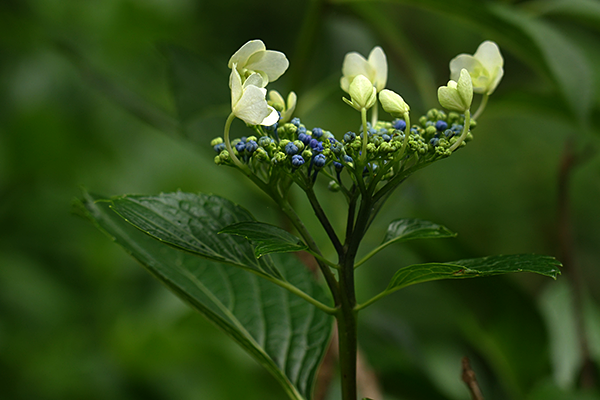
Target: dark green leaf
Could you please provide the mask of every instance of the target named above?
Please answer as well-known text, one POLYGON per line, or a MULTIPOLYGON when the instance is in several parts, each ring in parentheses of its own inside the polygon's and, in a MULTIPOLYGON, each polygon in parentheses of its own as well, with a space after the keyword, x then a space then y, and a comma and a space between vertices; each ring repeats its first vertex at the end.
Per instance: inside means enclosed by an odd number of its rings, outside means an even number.
POLYGON ((417 219, 400 219, 392 221, 389 225, 387 232, 382 243, 382 246, 386 246, 394 242, 406 241, 416 239, 442 238, 455 237, 457 234, 449 230, 444 226, 428 221, 417 219))
POLYGON ((533 272, 556 279, 560 272, 560 263, 552 257, 546 256, 523 254, 525 255, 504 255, 462 260, 449 263, 430 263, 413 265, 400 269, 393 277, 385 292, 392 292, 417 283, 446 279, 459 279, 490 276, 516 272, 533 272))
POLYGON ((231 234, 244 237, 257 245, 254 250, 257 258, 265 254, 274 253, 296 252, 307 249, 307 246, 303 243, 301 239, 278 227, 273 225, 254 221, 248 222, 240 222, 226 227, 219 232, 219 234, 231 234))
POLYGON ((176 192, 152 196, 124 196, 111 199, 111 208, 132 225, 161 241, 170 245, 215 261, 228 263, 264 275, 281 279, 280 273, 269 258, 256 259, 252 245, 244 238, 230 235, 218 235, 217 233, 227 226, 240 222, 254 221, 248 211, 226 199, 211 195, 176 192))
MULTIPOLYGON (((110 202, 87 195, 84 201, 79 203, 80 207, 95 224, 141 263, 147 270, 181 298, 223 330, 275 376, 293 400, 310 399, 316 373, 329 341, 332 325, 332 318, 305 301, 269 281, 236 267, 207 260, 162 244, 135 228, 109 209, 110 202)), ((305 267, 292 255, 278 255, 275 259, 283 277, 289 282, 317 299, 326 302, 324 293, 305 267)), ((263 258, 271 260, 268 255, 263 258)))

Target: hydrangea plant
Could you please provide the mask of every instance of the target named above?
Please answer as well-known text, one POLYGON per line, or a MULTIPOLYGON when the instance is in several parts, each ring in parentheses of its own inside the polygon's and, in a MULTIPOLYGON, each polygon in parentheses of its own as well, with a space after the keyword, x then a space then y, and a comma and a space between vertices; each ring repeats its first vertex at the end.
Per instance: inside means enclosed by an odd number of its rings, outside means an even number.
POLYGON ((358 259, 360 243, 383 205, 410 175, 428 165, 459 153, 474 137, 476 122, 503 75, 503 60, 497 45, 486 40, 473 56, 461 54, 450 62, 451 80, 437 91, 441 109, 433 108, 420 117, 411 119, 409 106, 400 95, 386 88, 388 67, 384 50, 375 46, 367 59, 357 53, 350 53, 343 59, 341 89, 349 95, 342 100, 358 112, 356 123, 346 133, 332 132, 323 126, 307 126, 294 114, 297 98, 293 91, 284 99, 283 95, 265 88, 285 73, 290 63, 283 53, 267 49, 261 40, 252 40, 240 48, 230 59, 231 112, 225 123, 223 135, 212 140, 216 165, 234 167, 270 197, 292 224, 294 232, 255 220, 247 210, 219 196, 178 192, 151 196, 129 195, 110 198, 87 194, 79 204, 88 217, 168 287, 227 333, 274 375, 292 400, 310 400, 317 371, 330 341, 333 324, 337 324, 342 400, 357 400, 357 320, 359 313, 376 301, 407 286, 435 280, 482 277, 514 272, 532 272, 556 278, 561 265, 552 257, 526 254, 496 256, 412 265, 400 268, 391 278, 387 287, 370 299, 358 299, 355 290, 355 270, 392 243, 410 240, 455 237, 455 233, 437 223, 411 218, 392 220, 381 244, 358 259), (290 202, 290 188, 296 184, 305 194, 335 250, 335 258, 327 257, 290 202), (345 231, 336 231, 313 189, 323 179, 331 191, 343 194, 347 210, 345 231), (319 278, 315 278, 293 253, 309 252, 318 266, 319 278), (229 130, 235 117, 247 123, 249 135, 231 139, 229 130), (479 110, 471 117, 473 93, 482 94, 479 110), (377 111, 378 103, 393 119, 380 120, 377 111))

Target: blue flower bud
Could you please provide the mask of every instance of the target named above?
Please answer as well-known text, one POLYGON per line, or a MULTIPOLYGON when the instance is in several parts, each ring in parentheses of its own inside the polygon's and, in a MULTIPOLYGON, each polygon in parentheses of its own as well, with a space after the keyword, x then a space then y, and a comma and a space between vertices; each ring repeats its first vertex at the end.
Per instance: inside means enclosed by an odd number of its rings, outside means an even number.
POLYGON ((219 153, 226 148, 226 147, 225 143, 219 143, 215 145, 214 145, 213 149, 218 153, 219 153))
POLYGON ((437 146, 439 142, 439 138, 435 137, 431 139, 429 143, 433 146, 437 146))
POLYGON ((444 131, 448 128, 448 124, 444 121, 442 120, 438 120, 435 125, 436 129, 439 131, 444 131))
POLYGON ((453 125, 452 128, 451 128, 454 133, 458 134, 462 133, 463 127, 463 125, 460 125, 456 124, 458 125, 453 125))
POLYGON ((313 162, 315 168, 321 168, 325 165, 327 160, 325 156, 322 154, 318 154, 314 157, 313 162))
POLYGON ((299 140, 305 144, 306 145, 310 144, 311 136, 304 133, 300 133, 298 136, 298 140, 299 140))
POLYGON ((245 150, 250 154, 254 152, 258 147, 258 144, 253 140, 251 140, 246 143, 245 150))
POLYGON ((292 165, 297 168, 303 165, 305 161, 302 157, 303 156, 299 155, 295 154, 297 155, 293 155, 291 161, 292 165))
POLYGON ((236 150, 240 153, 241 153, 245 150, 246 146, 246 145, 245 141, 239 141, 235 146, 236 150))
POLYGON ((315 139, 311 139, 309 144, 313 151, 319 152, 323 151, 323 144, 315 139))
POLYGON ((455 135, 455 132, 454 131, 450 129, 446 129, 443 133, 444 133, 444 136, 448 138, 455 135))
POLYGON ((337 143, 332 144, 331 149, 332 152, 337 155, 341 154, 341 153, 343 149, 343 145, 339 142, 335 142, 337 143))
POLYGON ((295 155, 297 152, 298 154, 298 147, 292 142, 290 142, 285 145, 285 153, 288 155, 295 155))
POLYGON ((346 163, 352 163, 353 161, 352 157, 351 157, 347 155, 346 154, 343 158, 346 163))
POLYGON ((300 119, 296 117, 294 118, 290 121, 290 122, 297 127, 300 127, 300 119))
POLYGON ((343 137, 344 142, 348 143, 354 141, 356 137, 356 135, 354 132, 350 131, 345 134, 344 135, 344 139, 343 137))
POLYGON ((404 131, 404 130, 406 127, 406 123, 404 120, 400 119, 396 119, 392 124, 393 128, 397 130, 404 131))
POLYGON ((385 142, 389 142, 391 139, 391 138, 388 134, 384 134, 383 133, 382 138, 385 142))
POLYGON ((323 130, 320 128, 318 127, 316 127, 312 129, 312 136, 316 138, 320 138, 323 134, 323 130))
POLYGON ((377 130, 376 130, 373 128, 369 128, 368 131, 367 130, 369 136, 377 134, 377 130))
POLYGON ((336 170, 336 171, 340 172, 343 168, 343 164, 339 163, 341 162, 334 161, 333 164, 336 170))

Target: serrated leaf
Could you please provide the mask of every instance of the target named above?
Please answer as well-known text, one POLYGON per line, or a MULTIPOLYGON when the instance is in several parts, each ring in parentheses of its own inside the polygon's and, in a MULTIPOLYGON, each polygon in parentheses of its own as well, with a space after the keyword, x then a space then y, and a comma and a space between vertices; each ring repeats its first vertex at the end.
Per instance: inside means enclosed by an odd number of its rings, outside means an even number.
POLYGON ((239 222, 226 227, 217 233, 222 234, 229 234, 241 236, 249 240, 255 244, 254 250, 256 258, 260 258, 263 255, 271 253, 281 253, 301 251, 308 248, 301 239, 278 227, 273 225, 255 221, 248 222, 239 222))
POLYGON ((251 214, 245 209, 222 197, 211 195, 176 192, 151 196, 123 196, 110 199, 111 208, 128 222, 142 231, 167 244, 215 261, 228 263, 261 274, 280 279, 281 275, 270 258, 256 258, 251 244, 242 237, 230 235, 217 235, 222 229, 235 223, 253 221, 251 214))
POLYGON ((560 272, 560 264, 554 257, 539 255, 521 254, 523 255, 503 255, 461 260, 449 263, 431 263, 414 265, 403 268, 396 272, 385 291, 389 293, 414 284, 443 279, 460 279, 491 276, 517 272, 533 272, 556 279, 560 272))
POLYGON ((444 238, 455 237, 457 234, 443 226, 432 222, 418 219, 399 219, 391 222, 388 227, 387 231, 382 243, 382 246, 386 246, 394 242, 406 241, 416 239, 444 238))
MULTIPOLYGON (((135 228, 109 209, 109 203, 95 196, 86 195, 80 207, 96 225, 142 264, 147 270, 181 298, 219 327, 274 375, 292 400, 310 399, 318 367, 328 345, 332 327, 332 318, 307 302, 276 285, 249 272, 236 267, 207 260, 162 244, 135 228)), ((308 270, 292 255, 277 255, 275 261, 279 267, 283 278, 320 301, 326 302, 325 295, 308 270)), ((271 256, 264 257, 271 261, 271 256)))

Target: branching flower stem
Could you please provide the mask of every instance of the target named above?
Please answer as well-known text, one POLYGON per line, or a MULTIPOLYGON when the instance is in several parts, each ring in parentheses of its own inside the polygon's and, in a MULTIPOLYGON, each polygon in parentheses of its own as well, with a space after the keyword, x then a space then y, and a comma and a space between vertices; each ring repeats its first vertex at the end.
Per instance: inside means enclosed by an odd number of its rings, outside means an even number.
POLYGON ((476 112, 475 113, 472 118, 475 120, 482 114, 487 104, 489 98, 489 94, 484 94, 482 99, 476 112))

